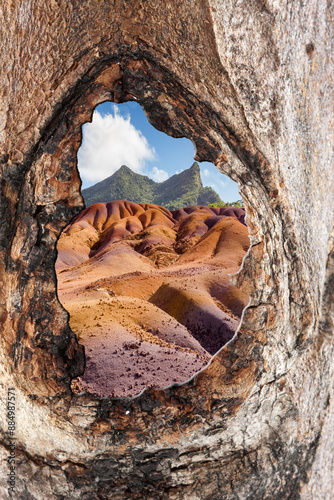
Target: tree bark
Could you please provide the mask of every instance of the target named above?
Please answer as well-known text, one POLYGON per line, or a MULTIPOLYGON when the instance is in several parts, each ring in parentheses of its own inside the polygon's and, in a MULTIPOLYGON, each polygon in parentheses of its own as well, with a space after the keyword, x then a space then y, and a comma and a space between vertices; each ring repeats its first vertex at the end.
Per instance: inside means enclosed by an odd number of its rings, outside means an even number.
POLYGON ((332 498, 334 489, 333 328, 334 259, 333 112, 333 5, 325 1, 239 0, 131 1, 111 0, 33 1, 5 0, 1 3, 0 146, 1 180, 0 205, 0 315, 2 330, 0 349, 1 433, 0 497, 9 498, 10 472, 15 479, 14 499, 241 499, 332 498), (56 242, 63 227, 83 208, 75 156, 81 140, 81 125, 89 120, 95 106, 106 100, 140 102, 153 126, 176 137, 187 136, 196 146, 196 159, 215 162, 217 168, 237 182, 246 207, 251 247, 235 280, 251 299, 235 337, 213 359, 209 366, 185 384, 150 390, 130 399, 97 398, 87 393, 73 395, 69 382, 84 371, 84 351, 68 326, 68 315, 57 300, 55 272, 56 242), (15 450, 14 470, 9 468, 15 450))

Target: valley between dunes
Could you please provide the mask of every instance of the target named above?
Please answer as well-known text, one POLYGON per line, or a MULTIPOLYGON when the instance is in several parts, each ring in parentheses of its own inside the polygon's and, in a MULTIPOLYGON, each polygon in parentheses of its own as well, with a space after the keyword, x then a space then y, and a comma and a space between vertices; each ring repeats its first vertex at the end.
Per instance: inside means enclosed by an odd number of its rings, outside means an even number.
POLYGON ((238 271, 249 246, 248 230, 244 223, 245 210, 233 207, 215 208, 194 206, 172 211, 153 204, 139 204, 127 201, 114 201, 107 203, 97 203, 82 211, 63 232, 58 242, 58 258, 56 264, 59 299, 70 315, 70 326, 85 347, 86 367, 84 375, 71 383, 74 391, 86 390, 100 396, 128 397, 136 395, 148 386, 165 387, 171 384, 184 382, 208 363, 212 355, 232 338, 238 326, 242 312, 249 298, 231 283, 229 275, 238 271))

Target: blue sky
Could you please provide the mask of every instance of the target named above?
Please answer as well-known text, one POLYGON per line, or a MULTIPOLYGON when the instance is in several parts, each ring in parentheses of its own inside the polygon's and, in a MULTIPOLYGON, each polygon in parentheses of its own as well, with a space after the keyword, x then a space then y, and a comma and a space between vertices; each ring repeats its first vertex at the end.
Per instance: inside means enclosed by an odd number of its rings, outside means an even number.
MULTIPOLYGON (((92 123, 88 123, 83 126, 83 142, 78 152, 78 167, 83 183, 83 189, 111 175, 124 164, 140 174, 149 176, 157 182, 161 182, 175 174, 187 169, 193 164, 195 151, 192 142, 185 138, 175 139, 155 129, 148 121, 140 105, 134 102, 130 102, 117 105, 107 101, 96 108, 93 117, 92 123)), ((228 177, 220 173, 213 164, 201 161, 200 166, 202 182, 204 186, 211 186, 220 196, 223 201, 230 202, 240 199, 237 184, 228 177)))

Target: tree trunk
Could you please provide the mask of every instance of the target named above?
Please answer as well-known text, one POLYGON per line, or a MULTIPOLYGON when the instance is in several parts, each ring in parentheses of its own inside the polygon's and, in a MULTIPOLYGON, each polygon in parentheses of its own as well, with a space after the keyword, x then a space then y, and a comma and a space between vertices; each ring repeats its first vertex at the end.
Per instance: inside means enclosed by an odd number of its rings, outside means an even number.
POLYGON ((0 113, 1 213, 0 242, 1 393, 0 498, 37 499, 270 499, 275 498, 330 499, 334 495, 333 432, 334 423, 333 300, 334 286, 332 65, 332 22, 334 6, 325 0, 297 1, 160 0, 44 1, 3 0, 0 6, 1 35, 0 113), (215 162, 217 168, 237 182, 246 207, 251 247, 235 280, 250 299, 235 337, 213 359, 210 365, 188 382, 165 389, 150 389, 130 399, 97 398, 87 393, 72 394, 69 382, 84 371, 84 352, 68 324, 68 315, 57 299, 55 270, 56 240, 65 224, 83 208, 75 157, 81 140, 81 125, 89 119, 96 105, 106 100, 140 102, 153 126, 176 137, 187 136, 196 146, 196 159, 215 162))

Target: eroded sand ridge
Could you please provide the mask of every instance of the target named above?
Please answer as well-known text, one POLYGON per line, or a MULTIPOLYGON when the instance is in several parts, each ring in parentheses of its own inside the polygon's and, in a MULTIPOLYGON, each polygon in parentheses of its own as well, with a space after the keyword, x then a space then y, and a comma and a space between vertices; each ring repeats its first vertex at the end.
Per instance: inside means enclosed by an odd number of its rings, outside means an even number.
POLYGON ((133 396, 147 386, 164 386, 185 381, 208 363, 212 355, 231 339, 238 326, 243 308, 248 304, 248 297, 232 284, 228 275, 237 272, 249 245, 248 230, 244 223, 244 209, 231 207, 217 208, 193 206, 171 212, 161 206, 124 201, 115 201, 107 203, 99 203, 86 208, 63 232, 58 243, 57 275, 59 299, 70 314, 70 325, 85 348, 87 364, 85 374, 72 384, 75 390, 87 390, 101 396, 133 396))

